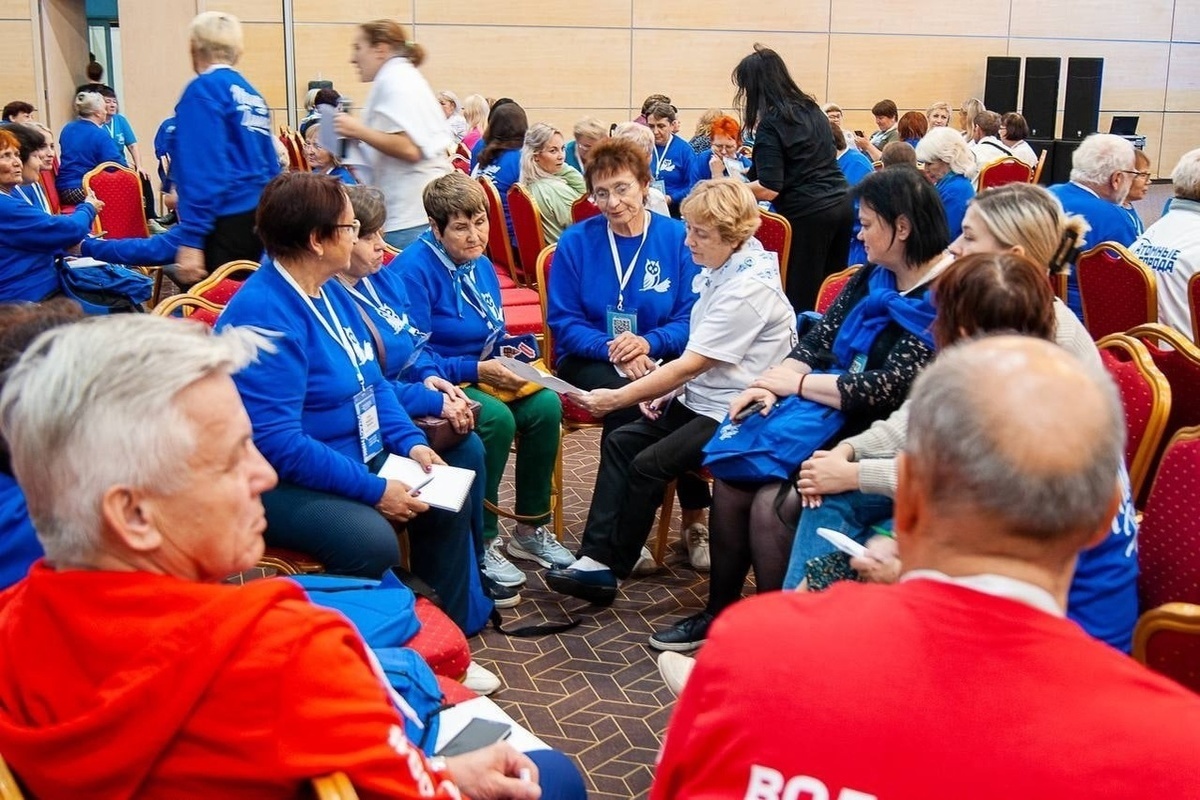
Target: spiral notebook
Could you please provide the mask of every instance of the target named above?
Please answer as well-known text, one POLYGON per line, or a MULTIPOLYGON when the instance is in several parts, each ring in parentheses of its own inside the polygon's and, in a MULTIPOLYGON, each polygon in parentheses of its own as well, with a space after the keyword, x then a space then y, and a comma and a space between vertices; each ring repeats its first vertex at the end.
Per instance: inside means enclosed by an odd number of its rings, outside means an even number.
POLYGON ((417 461, 390 453, 378 475, 388 480, 398 480, 410 487, 420 487, 416 497, 433 507, 454 512, 461 511, 476 475, 473 471, 445 465, 433 465, 431 473, 426 473, 417 461))

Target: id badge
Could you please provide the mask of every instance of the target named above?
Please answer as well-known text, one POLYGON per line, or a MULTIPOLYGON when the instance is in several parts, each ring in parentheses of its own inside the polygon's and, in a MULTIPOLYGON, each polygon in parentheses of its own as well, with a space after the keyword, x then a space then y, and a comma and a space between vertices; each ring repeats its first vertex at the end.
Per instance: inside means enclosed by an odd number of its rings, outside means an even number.
POLYGON ((651 186, 653 188, 666 195, 665 182, 661 179, 652 181, 651 186))
POLYGON ((620 311, 610 306, 607 311, 607 324, 608 334, 611 339, 615 338, 621 334, 627 332, 637 335, 637 319, 636 314, 628 312, 620 311))
POLYGON ((867 355, 863 353, 858 353, 853 359, 850 366, 849 371, 852 374, 862 373, 865 369, 867 361, 867 355))
POLYGON ((373 387, 368 386, 354 397, 354 406, 357 419, 358 428, 364 463, 368 462, 383 451, 383 446, 380 425, 373 387))

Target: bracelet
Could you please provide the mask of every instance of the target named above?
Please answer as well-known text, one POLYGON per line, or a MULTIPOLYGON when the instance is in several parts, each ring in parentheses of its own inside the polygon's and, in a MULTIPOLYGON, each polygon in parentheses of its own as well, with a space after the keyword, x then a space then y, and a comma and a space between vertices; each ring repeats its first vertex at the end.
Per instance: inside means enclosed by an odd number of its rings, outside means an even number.
POLYGON ((804 383, 806 379, 810 373, 805 373, 801 375, 796 394, 800 397, 803 398, 802 392, 804 383))

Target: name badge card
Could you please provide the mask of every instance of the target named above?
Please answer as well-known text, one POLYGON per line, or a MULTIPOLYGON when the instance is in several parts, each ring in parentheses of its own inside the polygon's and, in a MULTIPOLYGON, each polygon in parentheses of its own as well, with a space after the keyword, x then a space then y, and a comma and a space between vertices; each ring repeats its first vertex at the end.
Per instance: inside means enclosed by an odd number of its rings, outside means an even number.
POLYGON ((621 334, 627 332, 637 335, 637 319, 636 314, 628 312, 620 311, 610 306, 607 310, 607 324, 608 334, 610 338, 615 338, 621 334))
POLYGON ((368 462, 383 451, 383 446, 380 425, 373 387, 368 386, 354 397, 354 403, 364 463, 368 462))

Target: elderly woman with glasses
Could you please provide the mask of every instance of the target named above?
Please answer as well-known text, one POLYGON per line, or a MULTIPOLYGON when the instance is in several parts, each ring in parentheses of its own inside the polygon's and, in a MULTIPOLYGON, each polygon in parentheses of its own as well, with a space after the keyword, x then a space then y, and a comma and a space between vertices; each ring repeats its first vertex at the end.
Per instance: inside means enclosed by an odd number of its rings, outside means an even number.
POLYGON ((377 578, 401 560, 394 523, 407 524, 412 571, 436 588, 449 615, 461 625, 467 614, 467 569, 473 564, 469 501, 458 513, 431 509, 404 483, 377 475, 389 454, 408 456, 427 469, 442 462, 405 411, 381 370, 369 330, 349 292, 334 278, 348 268, 360 228, 344 186, 332 177, 295 172, 281 175, 265 188, 256 220, 269 260, 248 279, 220 316, 218 328, 247 324, 273 333, 273 348, 234 378, 253 425, 255 444, 279 475, 280 485, 264 494, 267 544, 310 554, 332 573, 377 578))

